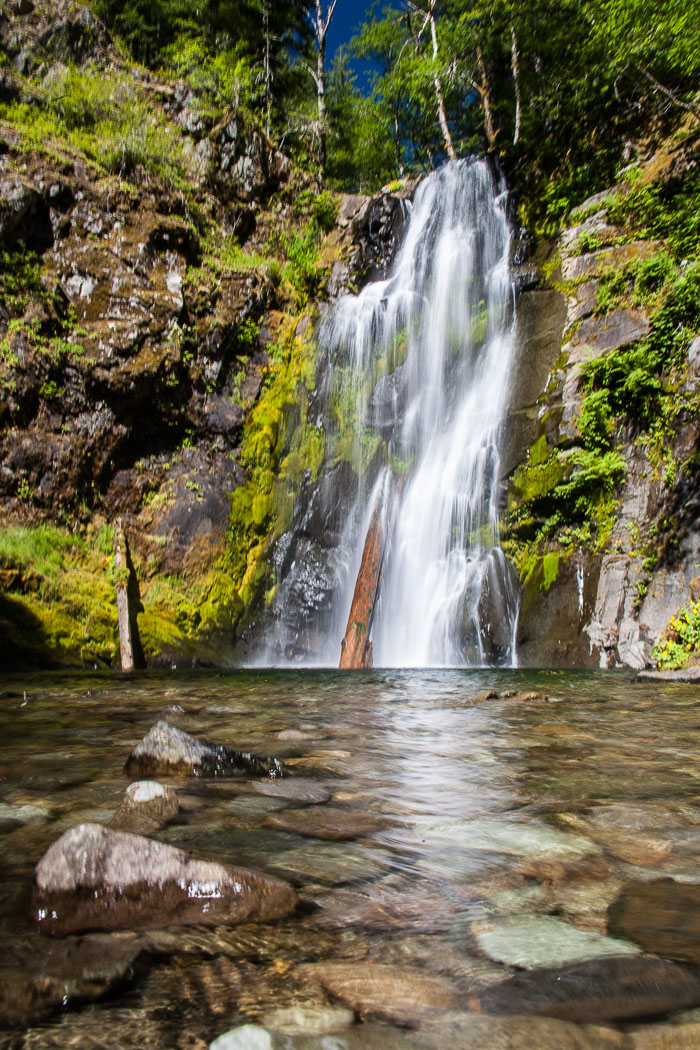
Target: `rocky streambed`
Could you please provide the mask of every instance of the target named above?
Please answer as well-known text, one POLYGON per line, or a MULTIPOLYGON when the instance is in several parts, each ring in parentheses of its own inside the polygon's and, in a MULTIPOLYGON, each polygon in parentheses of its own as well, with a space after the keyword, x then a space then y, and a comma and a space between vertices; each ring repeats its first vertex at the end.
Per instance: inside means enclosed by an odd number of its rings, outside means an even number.
POLYGON ((0 859, 0 1048, 138 1046, 227 1050, 323 1050, 391 1050, 440 1047, 558 1050, 689 1050, 700 1045, 700 801, 696 686, 637 679, 621 673, 452 671, 367 673, 238 671, 227 673, 62 674, 13 676, 0 679, 0 859))

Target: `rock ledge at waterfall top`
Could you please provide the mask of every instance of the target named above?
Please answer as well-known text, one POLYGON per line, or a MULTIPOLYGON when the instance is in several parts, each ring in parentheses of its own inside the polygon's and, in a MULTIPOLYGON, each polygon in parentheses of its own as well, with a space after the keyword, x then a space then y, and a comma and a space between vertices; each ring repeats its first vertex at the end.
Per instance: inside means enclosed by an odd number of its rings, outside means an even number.
POLYGON ((183 850, 137 835, 114 831, 98 824, 82 824, 68 831, 49 848, 36 867, 31 909, 41 932, 58 936, 83 930, 155 927, 171 925, 207 925, 275 921, 294 911, 297 895, 287 883, 266 874, 189 857, 183 850))
POLYGON ((160 720, 151 728, 143 739, 132 751, 125 765, 125 772, 130 775, 169 775, 215 777, 255 776, 280 777, 288 772, 281 761, 272 757, 260 757, 247 752, 239 752, 214 743, 199 740, 172 726, 164 720, 160 720))

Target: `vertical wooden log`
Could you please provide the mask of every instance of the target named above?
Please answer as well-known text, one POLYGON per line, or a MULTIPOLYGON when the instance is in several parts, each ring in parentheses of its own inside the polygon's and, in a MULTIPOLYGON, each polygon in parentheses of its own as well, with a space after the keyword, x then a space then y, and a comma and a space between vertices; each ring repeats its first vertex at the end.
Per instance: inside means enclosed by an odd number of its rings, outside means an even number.
POLYGON ((381 500, 373 514, 367 534, 344 639, 341 644, 341 654, 339 666, 342 669, 358 669, 372 667, 372 645, 369 641, 369 635, 380 585, 386 540, 386 524, 383 504, 381 500))
POLYGON ((133 649, 129 611, 128 586, 129 576, 126 540, 123 528, 122 519, 118 517, 115 528, 115 547, 116 591, 121 661, 122 671, 132 671, 134 667, 133 649))

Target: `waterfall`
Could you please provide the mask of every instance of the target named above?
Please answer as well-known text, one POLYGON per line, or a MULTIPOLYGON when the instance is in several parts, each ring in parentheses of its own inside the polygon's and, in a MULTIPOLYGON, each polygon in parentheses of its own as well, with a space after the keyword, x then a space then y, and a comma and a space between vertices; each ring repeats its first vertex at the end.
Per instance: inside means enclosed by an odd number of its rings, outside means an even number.
POLYGON ((326 435, 326 471, 296 512, 302 535, 314 500, 316 519, 335 515, 334 540, 305 528, 314 541, 287 558, 289 570, 278 591, 274 642, 268 652, 274 662, 301 656, 336 665, 369 527, 379 508, 386 541, 371 627, 374 666, 421 666, 514 663, 518 597, 517 581, 499 546, 498 523, 500 468, 499 439, 507 403, 514 348, 513 290, 509 270, 510 234, 504 199, 484 161, 450 162, 421 182, 407 220, 403 242, 388 277, 368 284, 358 295, 345 295, 325 317, 318 334, 323 373, 319 396, 326 435), (325 559, 324 596, 301 629, 288 614, 305 573, 304 550, 325 559))

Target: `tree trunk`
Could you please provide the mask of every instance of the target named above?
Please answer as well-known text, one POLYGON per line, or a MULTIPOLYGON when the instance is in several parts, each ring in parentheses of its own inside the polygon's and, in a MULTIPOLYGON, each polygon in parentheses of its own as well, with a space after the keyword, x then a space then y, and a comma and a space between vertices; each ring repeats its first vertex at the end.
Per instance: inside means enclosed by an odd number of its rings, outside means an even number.
MULTIPOLYGON (((447 155, 451 161, 456 159, 456 154, 450 132, 446 114, 443 88, 439 74, 435 72, 434 80, 438 117, 447 155)), ((434 14, 434 4, 431 4, 429 15, 433 53, 433 60, 437 65, 438 53, 438 47, 434 14)))
POLYGON ((129 576, 126 538, 123 530, 122 519, 118 518, 116 523, 115 536, 116 597, 117 602, 120 650, 122 671, 134 671, 134 661, 129 610, 128 583, 129 576))
POLYGON ((326 143, 326 117, 325 94, 325 69, 326 35, 325 30, 318 41, 317 64, 317 76, 316 80, 317 88, 318 141, 318 162, 322 179, 325 178, 327 154, 326 143))
POLYGON ((271 85, 272 79, 270 37, 269 22, 269 0, 264 0, 263 5, 263 23, 265 44, 264 53, 265 100, 266 120, 266 133, 269 140, 271 131, 271 85))
POLYGON ((484 110, 484 124, 488 144, 491 149, 495 148, 497 132, 494 128, 491 106, 490 87, 486 68, 481 47, 477 46, 476 52, 481 80, 481 87, 478 89, 480 93, 484 110))
POLYGON ((519 51, 515 29, 511 25, 511 66, 514 83, 516 107, 515 112, 515 124, 513 140, 514 146, 518 142, 520 135, 521 111, 521 101, 519 71, 519 51))
POLYGON ((383 562, 386 544, 386 519, 383 502, 380 501, 375 510, 368 530, 355 588, 345 636, 341 644, 341 654, 339 666, 342 669, 357 669, 370 668, 372 664, 372 646, 369 637, 381 580, 383 562))

